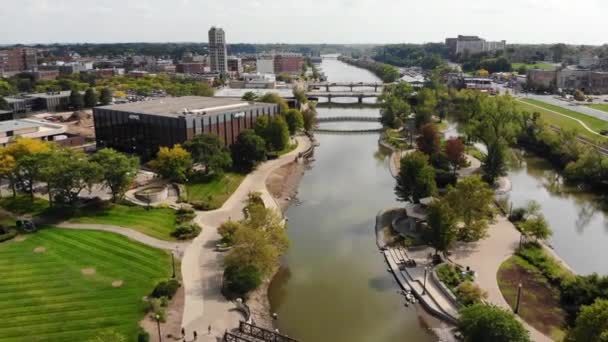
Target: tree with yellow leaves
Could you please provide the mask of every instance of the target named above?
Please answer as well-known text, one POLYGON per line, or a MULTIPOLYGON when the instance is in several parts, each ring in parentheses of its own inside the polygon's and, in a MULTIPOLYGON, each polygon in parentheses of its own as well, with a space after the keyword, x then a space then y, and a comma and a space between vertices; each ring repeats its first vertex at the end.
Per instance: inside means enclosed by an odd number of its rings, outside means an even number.
POLYGON ((52 148, 51 144, 45 141, 27 138, 17 138, 14 142, 0 150, 1 159, 3 164, 2 169, 3 174, 10 180, 14 195, 16 195, 16 185, 22 185, 25 191, 29 193, 32 201, 34 197, 34 183, 41 179, 40 171, 48 155, 52 148))
POLYGON ((180 144, 176 144, 172 148, 166 147, 162 147, 160 148, 156 159, 150 162, 151 167, 155 169, 161 176, 175 182, 186 182, 193 164, 191 156, 189 152, 183 148, 180 144))

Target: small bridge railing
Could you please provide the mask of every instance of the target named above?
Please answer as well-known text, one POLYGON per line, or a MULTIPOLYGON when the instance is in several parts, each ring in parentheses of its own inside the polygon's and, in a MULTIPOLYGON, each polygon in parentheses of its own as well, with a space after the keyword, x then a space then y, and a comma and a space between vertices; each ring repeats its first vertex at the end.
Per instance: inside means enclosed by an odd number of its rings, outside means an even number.
POLYGON ((261 340, 268 342, 298 342, 298 340, 292 338, 278 333, 274 331, 263 328, 241 321, 239 325, 239 331, 243 334, 248 335, 261 340))

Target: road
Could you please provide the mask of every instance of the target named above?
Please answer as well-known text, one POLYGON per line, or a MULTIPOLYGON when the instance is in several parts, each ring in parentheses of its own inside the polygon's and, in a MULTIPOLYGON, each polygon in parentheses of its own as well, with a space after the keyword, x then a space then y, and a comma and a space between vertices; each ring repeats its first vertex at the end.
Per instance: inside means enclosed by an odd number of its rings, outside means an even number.
POLYGON ((522 98, 526 98, 533 99, 544 102, 549 104, 554 105, 570 110, 578 112, 606 121, 608 121, 608 112, 601 111, 584 105, 579 105, 558 99, 553 96, 555 95, 543 95, 529 94, 526 96, 522 96, 522 98))

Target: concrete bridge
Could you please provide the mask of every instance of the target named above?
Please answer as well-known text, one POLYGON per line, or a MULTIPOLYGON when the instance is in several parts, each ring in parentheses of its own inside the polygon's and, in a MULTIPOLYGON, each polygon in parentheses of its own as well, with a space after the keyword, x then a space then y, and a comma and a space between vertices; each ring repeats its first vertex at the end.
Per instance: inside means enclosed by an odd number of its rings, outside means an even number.
POLYGON ((379 92, 357 92, 349 91, 331 92, 315 91, 311 91, 306 93, 307 99, 317 99, 321 97, 327 98, 330 104, 332 98, 357 98, 359 103, 363 103, 363 98, 377 98, 383 93, 379 92))
POLYGON ((372 117, 356 116, 337 116, 333 117, 317 117, 317 122, 340 122, 345 121, 366 122, 380 122, 380 117, 375 117, 377 116, 372 117))
POLYGON ((350 88, 351 92, 352 92, 354 88, 359 87, 366 87, 373 88, 376 93, 379 89, 391 84, 389 83, 367 82, 322 82, 320 83, 312 83, 308 84, 309 89, 313 88, 325 88, 326 92, 330 92, 330 88, 335 87, 343 87, 350 88))

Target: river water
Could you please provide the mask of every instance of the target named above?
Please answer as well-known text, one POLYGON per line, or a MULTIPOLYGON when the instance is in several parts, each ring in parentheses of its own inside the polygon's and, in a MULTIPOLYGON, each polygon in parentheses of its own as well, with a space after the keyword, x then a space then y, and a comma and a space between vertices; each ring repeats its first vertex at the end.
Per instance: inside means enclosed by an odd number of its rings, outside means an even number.
MULTIPOLYGON (((277 327, 283 332, 303 341, 318 342, 431 341, 435 339, 424 325, 413 307, 405 308, 403 298, 396 293, 399 289, 376 246, 374 230, 375 217, 379 210, 398 205, 393 192, 394 180, 389 173, 387 156, 378 149, 378 134, 344 135, 316 134, 320 145, 315 151, 314 160, 301 181, 298 197, 300 204, 291 206, 285 213, 289 220, 289 235, 291 246, 284 258, 284 266, 274 279, 269 290, 269 297, 273 311, 278 313, 277 327)), ((380 82, 371 72, 350 66, 336 60, 324 59, 322 67, 331 82, 380 82)), ((318 108, 318 116, 379 116, 378 108, 318 108)), ((377 123, 344 123, 338 126, 346 128, 371 127, 377 123)), ((336 129, 337 123, 329 125, 336 129)))

